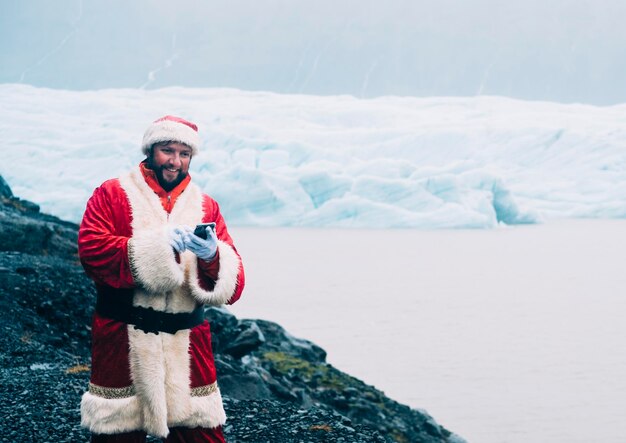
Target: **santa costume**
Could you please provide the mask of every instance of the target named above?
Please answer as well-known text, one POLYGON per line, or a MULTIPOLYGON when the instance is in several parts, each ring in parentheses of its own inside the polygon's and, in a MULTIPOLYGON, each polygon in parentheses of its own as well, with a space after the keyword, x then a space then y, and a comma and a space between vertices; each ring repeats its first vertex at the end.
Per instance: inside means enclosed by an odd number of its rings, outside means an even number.
MULTIPOLYGON (((226 418, 218 385, 211 344, 210 326, 203 316, 203 306, 233 303, 240 297, 245 281, 242 263, 216 202, 197 187, 188 175, 169 193, 160 185, 157 177, 145 161, 119 178, 108 180, 96 189, 88 202, 79 232, 79 256, 86 272, 95 281, 98 299, 92 327, 92 370, 88 391, 83 395, 81 405, 81 423, 95 435, 148 434, 164 438, 174 429, 207 431, 214 430, 219 434, 226 418), (214 221, 218 242, 217 253, 211 261, 204 261, 188 250, 180 253, 172 248, 166 233, 174 226, 191 226, 214 221)), ((147 156, 155 143, 170 141, 185 144, 196 154, 200 144, 196 125, 177 117, 168 116, 154 122, 145 133, 142 148, 147 156)))

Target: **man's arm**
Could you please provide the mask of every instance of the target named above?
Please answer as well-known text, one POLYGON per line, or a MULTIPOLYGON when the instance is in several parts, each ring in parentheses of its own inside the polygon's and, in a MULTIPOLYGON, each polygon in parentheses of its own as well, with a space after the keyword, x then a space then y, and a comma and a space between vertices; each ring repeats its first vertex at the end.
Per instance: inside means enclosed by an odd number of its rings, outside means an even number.
POLYGON ((205 195, 203 202, 204 217, 202 222, 216 222, 215 230, 218 240, 218 248, 216 256, 209 263, 198 258, 198 285, 206 294, 197 294, 196 298, 205 303, 212 304, 219 304, 223 303, 232 304, 240 298, 245 284, 245 275, 242 262, 229 233, 223 217, 220 212, 217 202, 205 195), (212 292, 216 297, 207 295, 212 292))
POLYGON ((129 263, 128 254, 128 242, 130 235, 129 213, 127 200, 121 191, 117 193, 113 192, 114 181, 108 181, 94 191, 93 195, 89 200, 80 226, 78 238, 78 251, 81 262, 87 274, 98 284, 111 286, 117 288, 126 288, 135 286, 129 263))

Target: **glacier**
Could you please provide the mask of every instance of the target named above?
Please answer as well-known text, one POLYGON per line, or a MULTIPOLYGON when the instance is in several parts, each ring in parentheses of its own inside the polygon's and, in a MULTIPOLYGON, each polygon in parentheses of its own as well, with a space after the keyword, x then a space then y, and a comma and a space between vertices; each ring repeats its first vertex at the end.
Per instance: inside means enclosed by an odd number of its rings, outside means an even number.
POLYGON ((285 226, 364 228, 490 228, 568 218, 626 218, 626 105, 598 106, 520 100, 496 96, 419 98, 392 96, 364 99, 346 95, 330 96, 300 95, 218 88, 110 89, 86 91, 55 90, 18 84, 0 84, 0 131, 5 155, 0 170, 16 195, 41 205, 42 210, 78 223, 90 194, 102 181, 114 177, 141 161, 140 142, 144 130, 152 120, 167 114, 180 115, 198 124, 202 141, 200 153, 192 160, 190 174, 203 190, 218 200, 229 224, 236 226, 274 227, 285 226))

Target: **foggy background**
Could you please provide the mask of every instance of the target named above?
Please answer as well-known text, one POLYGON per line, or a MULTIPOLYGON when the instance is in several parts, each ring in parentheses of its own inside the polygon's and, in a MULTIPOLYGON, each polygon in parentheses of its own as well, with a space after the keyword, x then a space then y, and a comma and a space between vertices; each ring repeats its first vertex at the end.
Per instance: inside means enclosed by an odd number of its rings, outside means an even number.
POLYGON ((35 0, 26 2, 3 0, 0 16, 0 83, 23 83, 44 87, 79 90, 108 88, 219 87, 321 95, 346 94, 367 98, 385 95, 442 96, 500 95, 524 99, 607 105, 626 102, 626 25, 626 2, 615 0, 498 1, 494 0, 391 0, 243 1, 214 1, 186 0, 174 2, 108 0, 104 1, 35 0))

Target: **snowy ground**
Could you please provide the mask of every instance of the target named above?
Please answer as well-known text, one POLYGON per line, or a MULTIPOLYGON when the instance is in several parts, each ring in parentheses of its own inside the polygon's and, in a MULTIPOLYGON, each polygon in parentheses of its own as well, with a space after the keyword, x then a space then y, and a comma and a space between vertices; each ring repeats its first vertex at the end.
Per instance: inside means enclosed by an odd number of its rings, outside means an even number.
POLYGON ((626 408, 626 353, 623 346, 626 333, 624 289, 626 285, 623 255, 626 248, 626 220, 553 222, 543 225, 486 230, 390 230, 232 229, 247 268, 248 287, 243 299, 231 309, 240 316, 265 318, 279 322, 295 335, 309 338, 328 350, 330 363, 384 390, 390 397, 427 410, 440 422, 472 442, 495 443, 622 441, 626 431, 623 413, 626 408))

